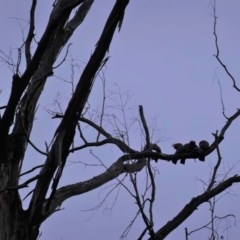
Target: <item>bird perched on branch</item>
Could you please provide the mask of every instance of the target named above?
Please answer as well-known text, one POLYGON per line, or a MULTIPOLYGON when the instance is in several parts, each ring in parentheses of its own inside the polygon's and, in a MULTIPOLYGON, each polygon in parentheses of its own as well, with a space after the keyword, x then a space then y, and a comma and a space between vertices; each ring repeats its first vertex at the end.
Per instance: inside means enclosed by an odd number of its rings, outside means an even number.
POLYGON ((199 157, 199 159, 200 161, 204 161, 205 159, 205 155, 204 157, 205 152, 209 149, 209 143, 205 140, 203 140, 199 142, 199 147, 201 151, 201 155, 203 156, 199 157))
POLYGON ((202 151, 205 152, 209 149, 209 143, 205 140, 203 140, 199 142, 199 146, 202 151))
MULTIPOLYGON (((176 143, 172 145, 175 150, 176 150, 175 154, 179 154, 184 153, 184 145, 180 143, 176 143)), ((185 159, 181 159, 181 163, 183 163, 184 162, 185 164, 185 159)), ((175 164, 178 162, 175 160, 171 161, 175 164)))
POLYGON ((172 145, 176 151, 176 153, 180 153, 183 149, 183 144, 180 143, 176 143, 172 145))
MULTIPOLYGON (((182 145, 184 144, 178 143, 172 145, 176 151, 175 154, 199 154, 200 152, 200 150, 198 146, 197 146, 195 141, 190 141, 189 143, 182 145)), ((180 162, 181 164, 185 164, 185 158, 182 158, 180 162)), ((175 163, 174 160, 173 163, 175 163)))
POLYGON ((195 154, 199 153, 199 149, 198 146, 197 146, 195 141, 190 141, 189 143, 184 145, 185 152, 193 154, 195 154))
MULTIPOLYGON (((154 143, 155 144, 149 143, 151 144, 146 145, 143 150, 146 151, 154 151, 158 153, 161 153, 161 149, 158 145, 154 143)), ((154 157, 154 159, 156 163, 158 159, 157 158, 155 159, 154 157)))

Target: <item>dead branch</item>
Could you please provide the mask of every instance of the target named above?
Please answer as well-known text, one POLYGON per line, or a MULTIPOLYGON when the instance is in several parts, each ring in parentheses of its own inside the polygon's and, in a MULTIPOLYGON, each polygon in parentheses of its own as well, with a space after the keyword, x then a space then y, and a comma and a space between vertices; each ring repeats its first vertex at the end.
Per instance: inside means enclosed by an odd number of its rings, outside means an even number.
POLYGON ((30 18, 29 29, 27 37, 25 43, 25 51, 26 65, 29 66, 32 57, 31 52, 31 44, 33 39, 35 35, 34 33, 35 27, 35 13, 37 2, 37 0, 32 0, 32 5, 30 11, 30 18))
MULTIPOLYGON (((75 135, 75 129, 85 106, 87 100, 92 88, 96 73, 101 65, 103 59, 110 46, 111 41, 116 28, 123 15, 125 9, 128 4, 129 0, 118 0, 115 4, 106 23, 97 45, 86 66, 80 78, 75 91, 71 99, 63 117, 54 135, 54 142, 50 151, 50 155, 47 159, 45 165, 42 170, 45 172, 45 177, 38 180, 29 208, 31 221, 36 221, 36 216, 42 215, 42 207, 45 201, 45 197, 50 183, 56 171, 56 174, 54 179, 52 191, 45 210, 48 212, 47 208, 51 206, 51 202, 57 190, 57 186, 59 181, 69 153, 69 149, 75 135), (60 141, 62 143, 61 152, 58 151, 60 141)), ((63 0, 56 3, 50 18, 50 26, 52 26, 51 19, 54 23, 56 19, 61 13, 64 16, 69 16, 69 6, 73 6, 80 3, 72 0, 71 2, 63 0), (63 12, 65 9, 66 13, 63 12)))
MULTIPOLYGON (((102 102, 101 111, 99 123, 99 125, 102 129, 103 125, 102 127, 103 123, 103 118, 105 109, 106 97, 106 80, 103 70, 102 73, 103 76, 100 76, 101 81, 102 79, 103 89, 103 98, 102 102)), ((100 133, 99 131, 96 139, 98 141, 99 141, 100 133)))
POLYGON ((43 167, 43 164, 41 165, 36 166, 29 170, 25 172, 20 174, 20 177, 30 173, 34 171, 39 168, 43 167))
POLYGON ((214 0, 212 0, 211 4, 212 6, 214 22, 213 29, 213 33, 215 40, 216 54, 214 55, 218 62, 222 67, 226 73, 228 77, 232 80, 233 86, 238 92, 240 92, 240 88, 237 86, 235 78, 233 76, 228 69, 228 68, 221 59, 220 56, 220 51, 218 42, 217 29, 216 31, 217 26, 217 22, 216 7, 216 1, 214 0))
POLYGON ((137 184, 137 177, 136 173, 132 173, 134 174, 130 174, 131 183, 132 183, 135 193, 135 197, 134 197, 140 213, 145 224, 150 234, 150 236, 154 236, 154 231, 152 227, 151 222, 150 223, 149 219, 144 210, 145 206, 145 202, 144 200, 142 201, 140 197, 140 195, 137 184))
POLYGON ((195 229, 191 231, 188 231, 186 227, 185 229, 185 232, 186 240, 188 239, 188 235, 189 237, 190 235, 206 228, 209 229, 209 225, 213 224, 212 223, 212 221, 219 220, 223 220, 227 218, 231 218, 230 217, 235 219, 235 215, 231 214, 227 214, 227 215, 221 217, 217 216, 213 216, 213 219, 212 219, 207 223, 202 226, 195 229))
POLYGON ((220 82, 218 78, 218 83, 219 87, 220 97, 222 108, 222 112, 223 116, 227 119, 227 116, 225 112, 225 107, 223 98, 222 87, 220 82))
MULTIPOLYGON (((220 166, 222 158, 221 155, 220 150, 218 145, 217 144, 216 151, 217 149, 217 154, 218 158, 213 170, 213 173, 211 179, 207 188, 207 192, 208 191, 213 187, 216 182, 216 178, 217 172, 220 166)), ((219 136, 215 135, 216 138, 219 136)))
POLYGON ((62 204, 62 202, 71 197, 77 195, 90 191, 97 188, 110 181, 117 178, 120 174, 125 173, 131 173, 139 171, 141 171, 146 164, 146 161, 143 159, 141 159, 135 162, 136 163, 126 164, 124 162, 124 156, 122 156, 114 163, 104 172, 86 181, 77 183, 75 184, 68 185, 57 190, 55 196, 54 196, 52 201, 47 212, 47 214, 51 215, 55 208, 60 205, 62 204))
POLYGON ((45 174, 39 174, 29 179, 23 183, 16 186, 10 186, 3 188, 5 189, 0 189, 0 194, 5 191, 12 190, 17 190, 23 188, 28 187, 28 184, 38 179, 44 175, 45 174))
MULTIPOLYGON (((175 229, 185 220, 202 204, 208 201, 215 196, 226 190, 228 188, 234 183, 236 183, 240 182, 240 176, 236 175, 235 175, 218 184, 217 186, 208 191, 206 191, 196 197, 192 198, 192 200, 187 204, 185 206, 176 216, 157 231, 155 237, 158 239, 163 239, 171 232, 175 229)), ((148 238, 151 239, 155 239, 153 238, 148 238)))
MULTIPOLYGON (((149 220, 150 226, 147 225, 150 235, 150 236, 154 236, 154 232, 153 227, 154 223, 153 216, 153 204, 155 200, 156 188, 155 181, 150 162, 150 159, 148 159, 147 163, 147 167, 151 183, 151 197, 149 200, 150 204, 149 209, 149 220)), ((148 147, 150 144, 150 136, 147 124, 145 118, 143 110, 143 108, 140 104, 139 109, 139 111, 142 124, 145 132, 146 144, 148 147)))

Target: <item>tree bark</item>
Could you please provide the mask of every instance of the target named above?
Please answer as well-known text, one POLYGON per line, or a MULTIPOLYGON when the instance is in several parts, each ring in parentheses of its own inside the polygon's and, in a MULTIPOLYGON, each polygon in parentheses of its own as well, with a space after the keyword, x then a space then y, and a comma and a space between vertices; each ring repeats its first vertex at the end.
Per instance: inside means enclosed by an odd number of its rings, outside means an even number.
MULTIPOLYGON (((28 215, 27 211, 23 210, 21 200, 17 189, 8 189, 7 186, 17 186, 18 180, 16 177, 16 172, 19 170, 14 159, 16 152, 12 151, 10 148, 9 151, 4 151, 8 154, 1 154, 0 177, 0 239, 5 240, 25 240, 36 239, 38 235, 38 226, 34 231, 34 226, 31 226, 28 220, 28 215)), ((8 141, 9 146, 14 146, 14 142, 8 141)))
MULTIPOLYGON (((53 65, 65 45, 75 30, 84 20, 93 2, 93 0, 56 1, 49 19, 47 26, 43 35, 38 43, 36 50, 32 57, 31 50, 31 44, 34 34, 34 13, 37 1, 33 0, 30 15, 30 27, 28 37, 25 44, 27 66, 21 77, 19 76, 18 66, 16 72, 13 76, 11 93, 7 105, 0 121, 0 240, 36 240, 39 233, 39 228, 44 220, 57 210, 49 207, 51 201, 46 199, 48 189, 52 180, 54 180, 54 173, 60 163, 60 177, 66 160, 75 134, 75 128, 88 98, 97 72, 102 65, 105 55, 109 48, 116 28, 121 26, 124 15, 124 11, 129 1, 127 0, 117 0, 110 14, 96 48, 87 65, 85 70, 80 78, 75 92, 70 102, 60 126, 56 131, 54 144, 47 154, 43 153, 46 157, 45 168, 43 167, 39 175, 34 176, 37 181, 28 209, 24 210, 22 205, 22 201, 19 194, 19 189, 23 186, 19 185, 19 180, 22 164, 33 126, 37 103, 41 95, 48 77, 53 74, 53 65)), ((53 187, 51 197, 55 195, 58 182, 55 177, 55 190, 53 187)))

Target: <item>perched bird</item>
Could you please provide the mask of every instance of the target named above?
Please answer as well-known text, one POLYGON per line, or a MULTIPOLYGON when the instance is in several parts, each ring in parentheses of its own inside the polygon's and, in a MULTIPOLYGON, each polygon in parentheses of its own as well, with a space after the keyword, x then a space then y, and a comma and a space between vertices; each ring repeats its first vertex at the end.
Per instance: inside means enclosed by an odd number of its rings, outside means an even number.
POLYGON ((198 146, 197 146, 195 141, 190 141, 189 143, 184 145, 185 152, 188 153, 192 154, 196 154, 200 153, 200 150, 198 146))
POLYGON ((194 150, 197 146, 195 141, 191 141, 188 143, 188 148, 189 146, 190 150, 194 150))
POLYGON ((160 147, 156 144, 150 144, 150 146, 151 150, 155 150, 157 153, 161 153, 161 151, 160 147))
MULTIPOLYGON (((200 150, 198 146, 197 146, 195 141, 190 141, 189 143, 182 145, 184 144, 178 143, 171 145, 176 149, 176 153, 174 154, 200 154, 200 150)), ((181 164, 185 164, 185 158, 182 158, 180 162, 181 164)))
POLYGON ((176 143, 172 145, 173 147, 176 151, 176 153, 180 153, 183 149, 183 144, 179 143, 176 143))
POLYGON ((201 155, 199 158, 200 161, 204 161, 205 159, 205 155, 204 154, 209 148, 209 143, 205 140, 203 140, 199 142, 199 147, 201 151, 200 155, 201 155))
POLYGON ((209 148, 209 143, 205 140, 203 140, 199 142, 199 148, 204 152, 206 152, 209 148))
MULTIPOLYGON (((144 149, 144 151, 154 151, 158 153, 161 153, 161 149, 158 145, 154 143, 155 144, 150 143, 150 144, 145 146, 144 149)), ((158 159, 156 158, 154 158, 154 159, 156 163, 158 159)))
MULTIPOLYGON (((175 150, 176 150, 175 154, 179 154, 184 153, 184 145, 180 143, 176 143, 172 145, 175 150)), ((180 161, 183 165, 185 163, 185 159, 184 158, 180 161)), ((172 161, 175 165, 177 162, 176 160, 172 160, 172 161)))

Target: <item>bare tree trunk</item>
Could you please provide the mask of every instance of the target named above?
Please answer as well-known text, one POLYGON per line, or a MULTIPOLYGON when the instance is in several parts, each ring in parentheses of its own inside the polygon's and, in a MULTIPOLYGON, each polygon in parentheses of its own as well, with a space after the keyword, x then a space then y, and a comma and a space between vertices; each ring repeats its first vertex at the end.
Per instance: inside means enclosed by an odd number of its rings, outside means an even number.
POLYGON ((23 209, 18 187, 18 176, 17 172, 19 171, 18 163, 15 155, 20 153, 20 151, 16 151, 16 147, 14 150, 14 146, 16 146, 16 138, 9 137, 7 143, 7 148, 4 152, 1 148, 0 157, 1 155, 0 176, 0 240, 36 240, 38 235, 40 226, 33 226, 29 221, 29 216, 28 211, 23 209), (11 164, 8 163, 11 162, 11 164))
POLYGON ((18 197, 18 195, 16 191, 8 191, 10 192, 6 192, 0 196, 0 220, 1 218, 0 227, 0 239, 13 240, 23 240, 36 239, 36 238, 38 234, 38 229, 35 234, 31 233, 32 232, 31 227, 28 221, 27 213, 21 209, 20 208, 20 207, 16 205, 16 200, 18 197), (4 209, 4 211, 1 210, 4 209))
MULTIPOLYGON (((21 240, 36 239, 38 233, 32 234, 31 227, 28 221, 27 212, 23 210, 19 194, 18 193, 18 189, 11 190, 1 190, 0 197, 0 239, 9 240, 21 240)), ((14 179, 14 162, 12 161, 13 164, 10 166, 3 163, 1 164, 0 179, 0 189, 4 189, 4 187, 11 185, 10 182, 15 182, 16 184, 16 179, 14 179)), ((10 156, 12 153, 7 154, 10 156)), ((10 159, 13 160, 13 158, 10 159)))
MULTIPOLYGON (((28 184, 26 182, 19 186, 19 181, 22 163, 24 159, 25 152, 29 141, 36 111, 36 107, 48 77, 53 74, 53 65, 64 47, 73 33, 84 20, 94 0, 55 1, 49 20, 44 33, 37 45, 36 51, 32 54, 31 51, 31 44, 33 40, 35 25, 35 10, 37 1, 33 0, 30 12, 30 22, 29 33, 25 43, 25 51, 27 67, 23 74, 19 74, 20 61, 17 65, 16 71, 12 79, 12 87, 9 99, 2 116, 0 114, 0 240, 36 240, 38 236, 40 226, 45 219, 56 211, 50 204, 56 206, 55 201, 51 201, 54 197, 57 190, 57 186, 75 134, 76 125, 91 91, 94 80, 98 71, 101 67, 105 56, 110 46, 114 33, 118 26, 120 30, 124 15, 124 11, 129 1, 127 0, 117 0, 110 14, 94 52, 89 61, 81 77, 61 123, 55 134, 53 148, 49 150, 49 154, 43 153, 46 158, 45 166, 38 176, 27 179, 28 183, 37 180, 28 209, 24 210, 22 205, 22 201, 19 194, 19 189, 28 184), (50 199, 47 199, 47 192, 53 179, 56 169, 60 169, 59 179, 55 178, 50 199), (61 163, 60 167, 57 165, 61 163)), ((60 204, 65 199, 60 198, 60 204)))

